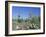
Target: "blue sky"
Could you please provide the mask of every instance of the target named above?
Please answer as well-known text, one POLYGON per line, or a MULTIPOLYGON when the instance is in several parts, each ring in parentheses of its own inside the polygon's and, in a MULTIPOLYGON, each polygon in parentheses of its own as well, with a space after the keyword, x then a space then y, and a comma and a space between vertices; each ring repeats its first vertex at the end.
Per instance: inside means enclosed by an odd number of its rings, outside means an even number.
POLYGON ((16 16, 16 19, 19 14, 21 19, 22 17, 24 19, 28 17, 29 15, 29 13, 31 13, 35 15, 35 16, 39 16, 40 14, 40 8, 38 7, 23 7, 17 6, 13 6, 12 9, 12 15, 14 19, 16 16))

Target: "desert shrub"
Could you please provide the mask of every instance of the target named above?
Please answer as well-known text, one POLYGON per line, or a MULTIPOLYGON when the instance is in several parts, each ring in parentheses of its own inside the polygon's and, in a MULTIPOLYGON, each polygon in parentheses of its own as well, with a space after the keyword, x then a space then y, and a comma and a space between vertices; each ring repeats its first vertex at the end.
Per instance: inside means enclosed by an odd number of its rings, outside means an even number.
POLYGON ((33 26, 31 27, 38 29, 36 28, 40 28, 40 20, 38 16, 34 16, 36 17, 32 17, 32 19, 30 21, 33 26))

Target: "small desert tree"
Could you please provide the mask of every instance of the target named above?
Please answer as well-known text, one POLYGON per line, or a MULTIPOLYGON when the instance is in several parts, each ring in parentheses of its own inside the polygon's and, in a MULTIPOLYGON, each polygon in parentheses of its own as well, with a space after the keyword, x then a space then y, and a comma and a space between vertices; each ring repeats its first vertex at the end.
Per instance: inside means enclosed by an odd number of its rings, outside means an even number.
POLYGON ((23 18, 19 18, 22 16, 18 15, 18 21, 20 24, 23 20, 23 18))

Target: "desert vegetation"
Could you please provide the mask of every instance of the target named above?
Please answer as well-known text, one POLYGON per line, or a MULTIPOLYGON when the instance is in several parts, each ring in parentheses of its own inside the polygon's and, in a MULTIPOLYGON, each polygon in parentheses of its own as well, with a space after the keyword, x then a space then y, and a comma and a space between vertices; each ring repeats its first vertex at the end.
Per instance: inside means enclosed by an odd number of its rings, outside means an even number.
POLYGON ((40 29, 40 16, 35 16, 34 14, 30 13, 29 14, 28 18, 24 19, 19 17, 22 17, 20 15, 16 16, 18 17, 17 20, 15 16, 15 20, 13 17, 12 20, 12 26, 13 28, 11 29, 16 30, 24 30, 35 29, 40 29))

